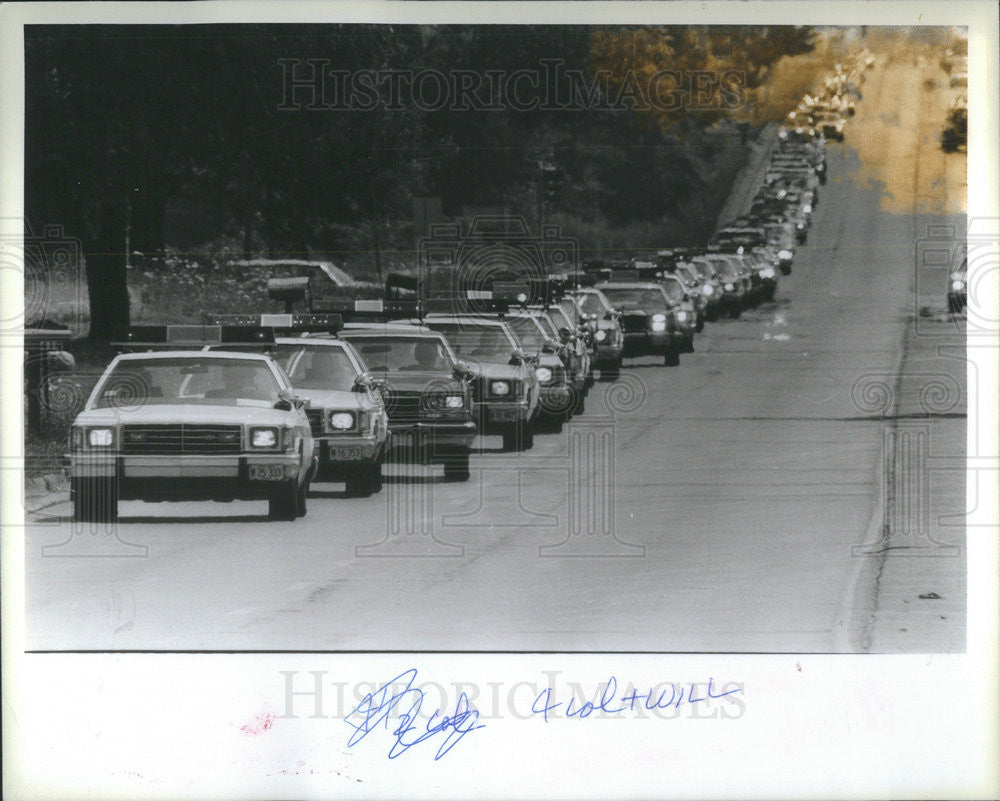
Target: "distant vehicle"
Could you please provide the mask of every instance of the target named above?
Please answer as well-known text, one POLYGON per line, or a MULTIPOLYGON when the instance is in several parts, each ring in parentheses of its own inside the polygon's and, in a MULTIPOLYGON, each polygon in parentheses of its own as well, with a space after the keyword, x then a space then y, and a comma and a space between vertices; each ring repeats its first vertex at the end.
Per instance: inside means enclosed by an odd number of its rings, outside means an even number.
POLYGON ((968 276, 967 257, 962 260, 959 267, 954 271, 950 273, 949 280, 949 287, 947 295, 947 303, 949 312, 953 315, 959 314, 967 306, 967 292, 968 276))
POLYGON ((81 521, 116 521, 119 500, 168 501, 201 501, 268 500, 270 519, 293 520, 306 513, 306 495, 317 466, 315 448, 304 406, 281 367, 268 355, 221 351, 179 351, 121 354, 110 363, 71 428, 69 461, 74 519, 81 521))
POLYGON ((620 375, 622 364, 624 341, 624 334, 620 321, 620 314, 616 311, 607 297, 598 288, 582 288, 561 303, 565 305, 571 302, 576 312, 583 316, 592 329, 594 365, 601 373, 601 381, 616 380, 620 375))
POLYGON ((665 290, 657 283, 622 281, 599 283, 594 287, 604 293, 614 308, 619 311, 624 338, 623 358, 652 355, 662 357, 666 366, 674 366, 678 364, 684 336, 679 328, 677 318, 665 290))

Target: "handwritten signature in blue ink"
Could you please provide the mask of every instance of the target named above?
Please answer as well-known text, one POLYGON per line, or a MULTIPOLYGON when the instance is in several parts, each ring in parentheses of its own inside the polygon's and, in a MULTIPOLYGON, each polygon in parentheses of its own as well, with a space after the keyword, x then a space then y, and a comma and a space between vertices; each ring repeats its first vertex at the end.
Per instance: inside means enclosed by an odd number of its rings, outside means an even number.
POLYGON ((435 709, 423 728, 415 724, 424 698, 424 692, 413 686, 417 675, 417 669, 409 669, 392 679, 373 693, 367 694, 358 706, 344 720, 354 730, 348 741, 349 747, 357 744, 378 727, 390 730, 389 717, 394 713, 399 714, 399 724, 390 731, 394 739, 388 753, 388 759, 395 759, 412 747, 435 737, 444 736, 433 758, 439 760, 472 731, 483 728, 485 724, 478 723, 479 712, 471 706, 467 695, 463 692, 458 696, 453 715, 443 715, 435 709), (392 685, 398 685, 405 681, 405 686, 396 693, 392 685))
MULTIPOLYGON (((639 693, 634 689, 616 700, 617 690, 617 679, 612 675, 604 688, 600 701, 596 703, 586 702, 574 709, 574 699, 565 702, 552 700, 552 688, 547 688, 540 693, 532 704, 532 713, 542 715, 544 722, 548 722, 549 714, 564 706, 563 714, 568 718, 586 718, 596 711, 602 711, 611 714, 634 711, 637 704, 642 704, 646 710, 665 709, 673 706, 678 709, 685 700, 685 692, 683 686, 679 692, 673 684, 669 685, 670 697, 666 698, 667 690, 661 690, 656 696, 652 688, 646 693, 639 693)), ((695 697, 695 684, 689 684, 686 703, 695 703, 719 698, 741 692, 743 688, 737 688, 722 692, 713 692, 713 679, 709 678, 705 697, 695 697)))

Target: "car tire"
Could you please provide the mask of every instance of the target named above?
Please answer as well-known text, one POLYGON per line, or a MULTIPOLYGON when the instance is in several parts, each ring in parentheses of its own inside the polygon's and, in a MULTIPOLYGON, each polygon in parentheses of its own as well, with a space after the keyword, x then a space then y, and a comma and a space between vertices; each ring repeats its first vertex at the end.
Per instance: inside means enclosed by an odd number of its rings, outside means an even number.
POLYGON ((269 498, 268 519, 276 521, 283 521, 290 522, 296 519, 298 511, 298 487, 284 488, 278 495, 269 498))
MULTIPOLYGON (((374 471, 371 465, 363 465, 345 479, 345 487, 347 495, 351 497, 369 497, 377 491, 374 471)), ((381 470, 380 465, 378 467, 380 476, 381 470)))
POLYGON ((614 381, 620 378, 622 363, 623 362, 619 361, 610 365, 610 366, 601 368, 601 381, 614 381))
POLYGON ((533 440, 534 432, 531 423, 522 423, 509 426, 503 431, 503 450, 508 451, 519 452, 527 450, 533 447, 533 440))
POLYGON ((454 455, 444 463, 444 475, 449 481, 463 482, 468 480, 470 476, 470 452, 463 453, 454 455))
POLYGON ((576 394, 575 404, 572 411, 574 415, 579 415, 585 413, 585 395, 582 391, 576 394))
POLYGON ((82 479, 73 483, 73 519, 77 522, 112 523, 118 520, 118 503, 117 488, 113 480, 92 480, 82 479))
POLYGON ((684 337, 682 348, 684 353, 690 353, 694 352, 694 337, 693 333, 688 335, 684 337))
POLYGON ((296 517, 304 517, 307 513, 307 497, 309 486, 305 481, 296 493, 296 517))
POLYGON ((739 303, 735 303, 731 305, 729 315, 731 319, 736 319, 740 318, 742 312, 742 308, 739 303))
POLYGON ((664 366, 676 366, 680 364, 680 354, 678 349, 671 349, 666 352, 664 356, 664 366))

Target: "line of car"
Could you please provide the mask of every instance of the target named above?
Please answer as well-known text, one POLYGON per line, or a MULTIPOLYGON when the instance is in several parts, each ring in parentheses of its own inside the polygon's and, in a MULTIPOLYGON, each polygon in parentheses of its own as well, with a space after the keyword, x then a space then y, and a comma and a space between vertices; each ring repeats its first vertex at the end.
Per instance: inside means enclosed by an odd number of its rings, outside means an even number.
POLYGON ((269 519, 290 521, 305 515, 312 482, 344 482, 346 496, 365 497, 382 491, 385 461, 443 466, 445 481, 468 480, 477 436, 501 436, 504 451, 523 452, 533 447, 535 434, 558 433, 566 422, 585 411, 588 393, 596 380, 615 381, 626 359, 656 356, 666 368, 676 366, 707 323, 774 299, 780 276, 790 274, 796 245, 804 243, 825 171, 825 136, 783 136, 776 145, 749 212, 719 229, 707 247, 659 250, 616 261, 588 261, 579 270, 486 283, 474 293, 435 295, 422 288, 409 298, 402 289, 421 286, 414 278, 389 279, 380 298, 328 297, 297 314, 293 302, 309 298, 306 281, 293 277, 274 278, 271 296, 286 301, 285 314, 218 315, 206 324, 133 327, 122 337, 121 352, 106 369, 71 428, 68 456, 74 519, 81 522, 115 521, 120 501, 267 500, 269 519))

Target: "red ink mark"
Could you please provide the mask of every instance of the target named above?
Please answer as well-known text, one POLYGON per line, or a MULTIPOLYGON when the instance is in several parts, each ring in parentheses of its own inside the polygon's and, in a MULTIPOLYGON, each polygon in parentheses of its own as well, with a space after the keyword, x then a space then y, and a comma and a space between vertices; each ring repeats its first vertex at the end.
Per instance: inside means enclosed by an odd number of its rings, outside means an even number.
POLYGON ((271 728, 275 719, 273 713, 263 713, 258 715, 250 722, 240 727, 241 731, 250 736, 255 736, 271 728))

